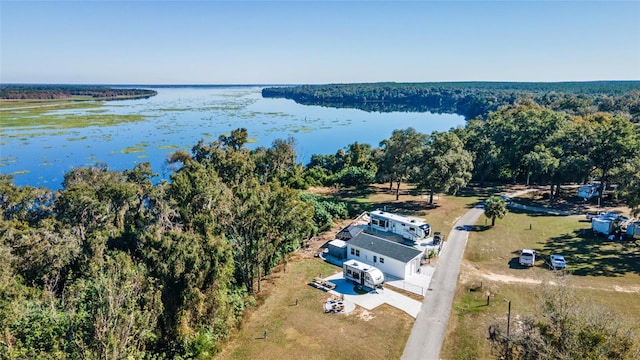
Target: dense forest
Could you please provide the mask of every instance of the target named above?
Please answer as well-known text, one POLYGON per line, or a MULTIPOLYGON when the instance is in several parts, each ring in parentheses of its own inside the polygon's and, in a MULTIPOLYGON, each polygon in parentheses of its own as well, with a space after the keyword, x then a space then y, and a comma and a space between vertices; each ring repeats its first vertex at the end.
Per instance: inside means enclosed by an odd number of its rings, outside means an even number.
POLYGON ((74 96, 81 96, 104 100, 113 100, 123 98, 131 99, 132 98, 146 98, 157 95, 157 92, 153 90, 141 89, 111 88, 113 87, 90 85, 46 85, 8 84, 0 85, 0 99, 9 99, 13 100, 22 99, 38 100, 51 99, 70 99, 74 96))
POLYGON ((305 85, 288 87, 269 87, 262 90, 263 97, 281 97, 294 100, 300 104, 333 107, 356 108, 367 111, 385 112, 398 111, 410 112, 456 113, 471 119, 478 117, 486 118, 490 111, 495 111, 502 106, 515 104, 529 101, 553 110, 565 112, 574 115, 586 115, 601 111, 613 113, 627 118, 633 122, 640 122, 640 81, 596 81, 586 82, 531 83, 499 82, 452 82, 430 83, 384 83, 305 85))
MULTIPOLYGON (((0 186, 0 357, 10 359, 143 358, 195 358, 213 356, 240 321, 245 307, 254 305, 254 294, 261 291, 261 279, 279 263, 286 267, 288 255, 336 219, 350 217, 348 206, 303 191, 310 186, 365 187, 374 182, 385 182, 400 197, 400 183, 409 182, 429 194, 455 193, 472 181, 548 185, 550 203, 565 195, 560 185, 593 181, 616 185, 615 190, 607 190, 638 213, 640 209, 640 125, 621 110, 585 112, 558 110, 539 104, 526 96, 468 121, 466 127, 424 135, 411 128, 397 130, 379 144, 354 143, 331 154, 314 154, 307 165, 296 163, 295 139, 275 140, 271 146, 247 149, 248 132, 240 128, 209 143, 200 140, 189 152, 177 151, 166 161, 172 172, 169 181, 156 181, 148 162, 126 171, 110 171, 106 165, 73 169, 66 174, 62 190, 15 186, 10 176, 1 176, 0 186)), ((609 97, 638 95, 636 90, 609 97)))
POLYGON ((91 359, 196 358, 215 354, 232 328, 237 325, 244 308, 254 303, 252 295, 260 290, 261 278, 306 240, 329 225, 332 219, 348 217, 346 206, 309 194, 301 194, 289 183, 302 168, 295 164, 290 141, 275 141, 272 147, 250 151, 245 147, 247 131, 240 129, 210 144, 197 143, 191 153, 176 152, 168 162, 177 168, 169 181, 153 185, 154 176, 147 162, 127 171, 111 171, 104 165, 74 169, 66 174, 62 190, 52 192, 44 188, 15 187, 5 175, 0 181, 0 358, 61 359, 91 359))

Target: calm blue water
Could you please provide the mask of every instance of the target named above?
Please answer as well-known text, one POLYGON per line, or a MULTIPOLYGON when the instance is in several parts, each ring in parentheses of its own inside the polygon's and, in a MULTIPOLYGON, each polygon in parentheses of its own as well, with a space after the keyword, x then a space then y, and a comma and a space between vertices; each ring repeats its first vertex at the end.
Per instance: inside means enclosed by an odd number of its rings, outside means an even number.
MULTIPOLYGON (((165 159, 177 149, 189 150, 201 139, 210 142, 238 127, 247 128, 252 142, 247 147, 270 146, 275 139, 296 138, 298 161, 306 165, 312 154, 330 154, 357 141, 378 147, 380 141, 390 137, 393 130, 414 127, 418 132, 446 131, 453 127, 463 126, 465 122, 462 116, 425 113, 371 113, 354 109, 340 109, 300 105, 290 100, 261 98, 261 87, 217 87, 147 87, 159 91, 157 96, 147 99, 108 102, 101 108, 102 114, 140 114, 146 116, 144 121, 108 126, 96 126, 59 130, 25 129, 0 129, 0 136, 3 142, 0 146, 0 174, 15 174, 14 183, 18 185, 44 186, 54 189, 60 188, 65 173, 75 167, 105 163, 113 170, 130 169, 140 162, 150 162, 154 171, 164 177, 169 177, 165 159), (7 136, 13 133, 26 134, 19 137, 7 136)), ((57 111, 61 113, 92 114, 90 110, 57 111)))

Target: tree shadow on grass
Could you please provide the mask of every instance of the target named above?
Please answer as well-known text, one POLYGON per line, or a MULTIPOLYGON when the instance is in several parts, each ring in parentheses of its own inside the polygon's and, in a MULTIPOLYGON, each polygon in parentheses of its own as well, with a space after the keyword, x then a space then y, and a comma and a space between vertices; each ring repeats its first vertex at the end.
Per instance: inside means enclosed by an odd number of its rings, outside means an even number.
POLYGON ((640 274, 640 245, 636 242, 629 242, 609 241, 604 237, 594 235, 587 231, 578 230, 570 234, 566 234, 551 239, 543 245, 541 252, 548 256, 552 254, 560 254, 564 256, 567 263, 567 268, 573 275, 582 276, 602 276, 613 277, 622 276, 628 273, 640 274))
POLYGON ((457 226, 455 229, 459 231, 479 232, 487 231, 493 227, 486 225, 463 225, 461 226, 457 226))
POLYGON ((546 216, 544 217, 555 216, 563 217, 571 215, 569 215, 554 213, 552 209, 548 210, 552 212, 548 212, 536 211, 512 207, 514 206, 510 206, 508 207, 508 211, 509 213, 518 214, 523 214, 531 217, 535 217, 546 216))

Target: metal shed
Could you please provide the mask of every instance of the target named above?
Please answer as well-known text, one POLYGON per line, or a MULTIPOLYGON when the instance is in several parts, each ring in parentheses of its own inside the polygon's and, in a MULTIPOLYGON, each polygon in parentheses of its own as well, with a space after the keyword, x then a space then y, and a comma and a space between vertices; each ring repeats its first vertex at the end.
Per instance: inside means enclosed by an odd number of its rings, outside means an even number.
POLYGON ((328 255, 340 260, 343 260, 347 258, 347 246, 345 241, 338 239, 334 239, 327 244, 328 254, 328 255))

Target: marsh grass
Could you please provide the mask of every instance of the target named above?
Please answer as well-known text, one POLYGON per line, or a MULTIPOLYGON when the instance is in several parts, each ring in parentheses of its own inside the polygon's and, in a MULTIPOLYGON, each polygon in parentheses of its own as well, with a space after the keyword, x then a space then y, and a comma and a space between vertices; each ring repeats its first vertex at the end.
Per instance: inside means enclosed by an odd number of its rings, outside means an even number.
POLYGON ((0 136, 11 138, 28 138, 44 136, 60 135, 66 133, 60 129, 84 128, 91 126, 97 126, 102 127, 142 121, 151 116, 136 114, 106 114, 107 109, 101 108, 104 102, 96 101, 49 101, 0 101, 0 125, 1 131, 0 136), (8 130, 21 132, 17 133, 7 132, 8 130), (50 129, 57 132, 45 132, 50 129))

